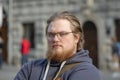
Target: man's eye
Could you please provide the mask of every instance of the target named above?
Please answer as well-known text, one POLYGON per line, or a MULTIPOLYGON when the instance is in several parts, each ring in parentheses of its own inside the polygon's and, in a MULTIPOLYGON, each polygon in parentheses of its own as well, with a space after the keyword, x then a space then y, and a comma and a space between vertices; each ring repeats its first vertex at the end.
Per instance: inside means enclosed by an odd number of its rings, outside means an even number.
POLYGON ((66 35, 66 33, 59 33, 61 36, 66 35))
POLYGON ((50 33, 49 36, 54 36, 54 34, 50 33))
POLYGON ((50 36, 53 34, 50 33, 46 35, 50 36))

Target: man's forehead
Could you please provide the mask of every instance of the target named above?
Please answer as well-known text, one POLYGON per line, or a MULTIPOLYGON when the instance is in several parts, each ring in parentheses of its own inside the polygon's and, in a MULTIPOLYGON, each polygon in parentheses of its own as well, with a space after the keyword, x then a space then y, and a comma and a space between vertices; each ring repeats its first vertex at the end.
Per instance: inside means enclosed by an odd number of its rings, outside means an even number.
POLYGON ((71 31, 71 27, 69 26, 71 26, 69 21, 64 19, 58 19, 60 20, 56 20, 50 23, 50 25, 48 27, 48 31, 71 31))

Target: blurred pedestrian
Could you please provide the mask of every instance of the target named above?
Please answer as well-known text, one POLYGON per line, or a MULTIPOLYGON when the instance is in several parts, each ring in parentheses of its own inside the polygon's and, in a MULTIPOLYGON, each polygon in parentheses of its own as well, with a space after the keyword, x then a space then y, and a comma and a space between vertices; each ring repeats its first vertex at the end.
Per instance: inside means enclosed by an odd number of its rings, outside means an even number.
POLYGON ((119 44, 116 37, 113 37, 112 40, 112 57, 113 65, 113 69, 114 71, 118 71, 119 69, 119 44))
POLYGON ((117 45, 118 49, 118 53, 119 63, 119 70, 120 68, 120 42, 118 40, 117 45))
POLYGON ((28 57, 30 49, 30 43, 28 39, 24 36, 23 37, 21 44, 21 56, 22 54, 21 62, 22 66, 23 64, 28 62, 28 57))
POLYGON ((89 58, 89 53, 88 51, 83 49, 83 45, 84 41, 83 36, 83 31, 78 18, 76 17, 72 14, 66 11, 65 12, 59 13, 56 14, 49 18, 47 22, 46 33, 47 40, 48 44, 48 50, 46 56, 48 58, 44 59, 35 60, 31 62, 30 62, 22 67, 20 71, 19 71, 14 79, 15 80, 101 80, 100 73, 99 75, 99 71, 92 63, 92 61, 90 57, 89 58))
POLYGON ((119 52, 120 44, 117 39, 117 37, 113 37, 112 40, 113 41, 112 44, 112 71, 113 69, 112 77, 115 78, 119 76, 119 69, 120 71, 119 63, 119 59, 120 55, 119 52))
POLYGON ((2 68, 3 60, 2 53, 3 55, 3 41, 1 31, 0 33, 0 70, 2 68))

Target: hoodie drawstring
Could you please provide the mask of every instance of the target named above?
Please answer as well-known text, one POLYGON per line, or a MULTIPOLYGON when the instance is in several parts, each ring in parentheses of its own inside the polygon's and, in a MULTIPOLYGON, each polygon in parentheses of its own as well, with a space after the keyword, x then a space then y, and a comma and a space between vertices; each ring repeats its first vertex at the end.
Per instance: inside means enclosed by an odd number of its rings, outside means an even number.
MULTIPOLYGON (((57 80, 55 79, 57 78, 59 74, 66 62, 67 61, 63 61, 61 65, 60 66, 59 70, 53 80, 57 80)), ((43 79, 44 80, 46 80, 47 75, 50 65, 50 61, 48 61, 48 63, 46 67, 45 73, 43 79)))
POLYGON ((57 80, 55 79, 57 78, 59 74, 66 62, 67 61, 63 61, 59 69, 59 70, 53 80, 57 80))
POLYGON ((43 79, 44 80, 46 80, 47 75, 50 65, 50 61, 48 61, 45 72, 43 79))

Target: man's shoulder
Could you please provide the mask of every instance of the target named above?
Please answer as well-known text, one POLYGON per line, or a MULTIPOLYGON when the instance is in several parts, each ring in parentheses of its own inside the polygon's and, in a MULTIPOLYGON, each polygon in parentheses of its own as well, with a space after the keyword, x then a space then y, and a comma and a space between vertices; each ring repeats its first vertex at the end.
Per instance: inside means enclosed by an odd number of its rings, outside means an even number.
POLYGON ((47 59, 36 59, 38 60, 33 60, 29 62, 24 65, 23 64, 23 68, 33 68, 43 66, 47 64, 47 59))
POLYGON ((73 70, 82 72, 87 71, 89 73, 90 72, 91 73, 92 72, 99 73, 99 69, 96 67, 91 63, 79 63, 78 65, 73 68, 75 69, 73 70))
POLYGON ((86 64, 79 64, 73 68, 72 72, 71 72, 72 74, 71 74, 71 77, 72 79, 75 78, 76 76, 79 76, 82 80, 88 80, 89 78, 90 80, 100 80, 101 79, 101 75, 99 69, 96 68, 95 66, 89 63, 86 64), (92 77, 92 78, 91 77, 92 77), (91 78, 91 79, 90 78, 91 78))
POLYGON ((76 67, 76 69, 89 70, 98 70, 98 68, 91 63, 84 62, 86 63, 82 62, 84 63, 79 63, 76 67))
POLYGON ((34 66, 38 66, 43 65, 47 63, 47 59, 36 59, 38 60, 34 60, 29 63, 34 66))

